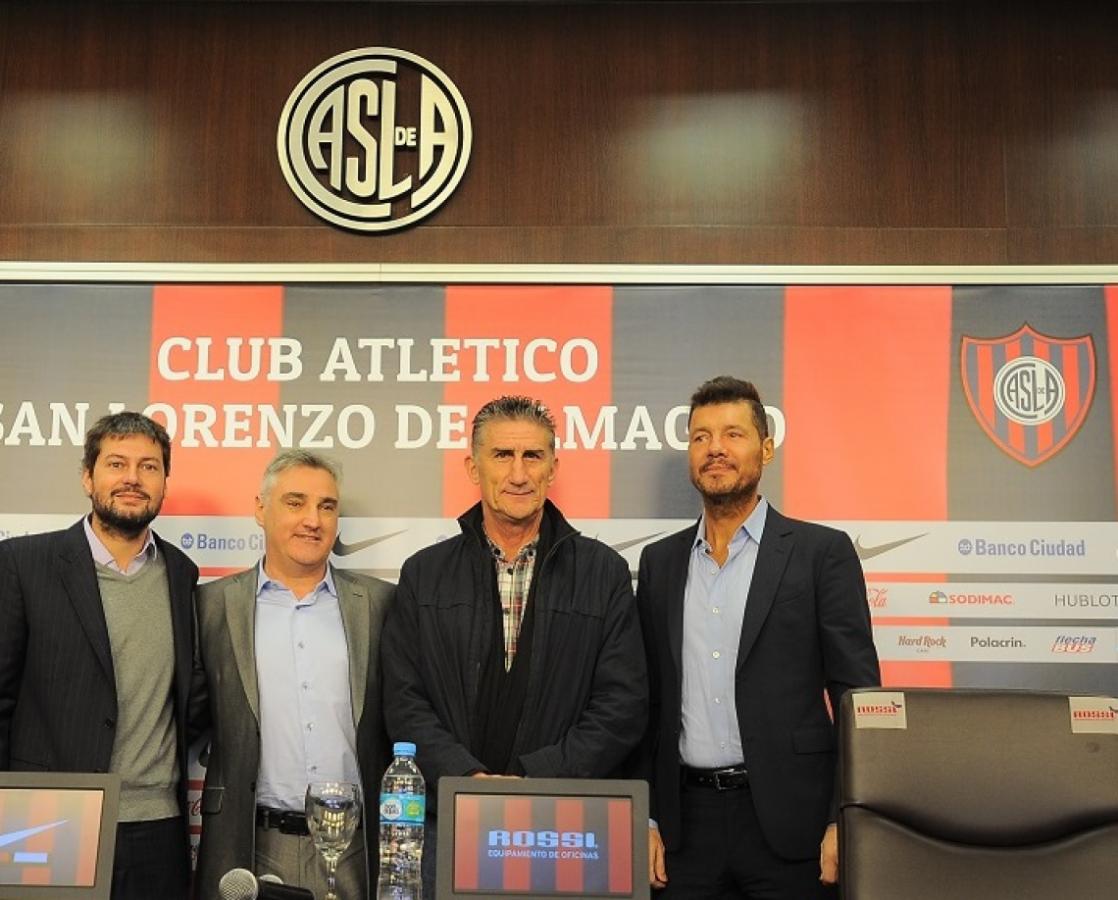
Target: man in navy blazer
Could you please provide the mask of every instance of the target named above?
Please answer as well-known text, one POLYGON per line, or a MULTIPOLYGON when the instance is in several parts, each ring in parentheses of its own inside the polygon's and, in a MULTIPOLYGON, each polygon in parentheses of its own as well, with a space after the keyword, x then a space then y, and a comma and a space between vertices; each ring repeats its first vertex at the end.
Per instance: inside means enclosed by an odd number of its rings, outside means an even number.
POLYGON ((836 731, 828 708, 838 711, 840 696, 851 687, 880 684, 878 661, 873 644, 863 574, 851 541, 843 532, 782 516, 757 492, 762 473, 775 454, 763 405, 754 385, 724 375, 702 385, 692 398, 689 420, 690 478, 703 499, 703 514, 696 525, 648 546, 641 555, 637 595, 649 668, 652 705, 644 766, 651 787, 650 882, 670 898, 766 898, 790 900, 830 896, 838 874, 835 785, 836 731))
POLYGON ((185 899, 189 889, 189 848, 186 816, 187 725, 192 676, 193 619, 192 596, 199 570, 178 550, 154 535, 148 526, 161 509, 170 465, 170 440, 162 425, 136 412, 122 412, 101 418, 86 435, 82 481, 93 511, 67 530, 10 539, 0 544, 0 770, 83 772, 117 772, 122 780, 112 888, 112 900, 185 899))

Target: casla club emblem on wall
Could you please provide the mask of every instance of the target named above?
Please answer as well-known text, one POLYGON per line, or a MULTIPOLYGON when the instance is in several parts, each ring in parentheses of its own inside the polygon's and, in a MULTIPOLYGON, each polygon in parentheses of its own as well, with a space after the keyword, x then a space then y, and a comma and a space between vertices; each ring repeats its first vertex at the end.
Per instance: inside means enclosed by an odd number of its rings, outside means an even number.
POLYGON ((980 339, 964 336, 961 343, 961 378, 968 404, 983 429, 1000 449, 1027 466, 1035 467, 1059 453, 1073 438, 1086 418, 1094 395, 1096 378, 1096 355, 1092 337, 1088 335, 1065 339, 1044 335, 1026 324, 1016 331, 998 338, 980 339))

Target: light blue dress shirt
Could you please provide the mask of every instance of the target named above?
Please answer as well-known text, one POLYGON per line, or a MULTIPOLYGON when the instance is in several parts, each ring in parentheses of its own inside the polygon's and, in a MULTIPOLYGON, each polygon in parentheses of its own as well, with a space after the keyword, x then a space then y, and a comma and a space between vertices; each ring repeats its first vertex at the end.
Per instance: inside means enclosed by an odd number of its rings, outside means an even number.
POLYGON ((261 751, 256 803, 272 808, 302 812, 307 784, 316 781, 343 781, 361 784, 356 758, 356 734, 349 678, 348 647, 333 576, 329 565, 325 576, 307 596, 298 600, 285 585, 267 576, 262 559, 258 569, 255 628, 255 653, 259 692, 261 751))
POLYGON ((706 517, 701 517, 690 557, 684 600, 682 653, 682 727, 679 746, 681 762, 695 768, 716 768, 748 762, 744 758, 735 701, 735 673, 744 613, 768 510, 767 500, 762 499, 732 537, 726 562, 721 568, 710 554, 711 546, 706 539, 706 517))
POLYGON ((148 528, 145 541, 139 553, 131 560, 126 568, 122 569, 116 562, 112 554, 104 544, 91 526, 91 515, 86 516, 83 520, 84 532, 94 561, 126 576, 131 576, 139 572, 146 562, 155 558, 157 550, 152 531, 148 528))

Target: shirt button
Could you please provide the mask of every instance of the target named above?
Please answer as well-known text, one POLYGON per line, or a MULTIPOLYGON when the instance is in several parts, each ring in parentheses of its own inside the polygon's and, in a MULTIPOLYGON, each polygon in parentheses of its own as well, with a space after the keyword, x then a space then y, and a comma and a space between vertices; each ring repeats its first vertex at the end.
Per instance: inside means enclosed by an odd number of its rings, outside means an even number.
POLYGON ((304 691, 309 690, 309 683, 305 681, 303 681, 301 686, 304 691))
POLYGON ((300 649, 304 649, 304 643, 303 641, 299 641, 296 646, 300 649))
POLYGON ((716 615, 720 613, 720 609, 717 607, 713 607, 712 612, 716 615))
POLYGON ((717 651, 713 651, 712 655, 714 659, 719 659, 721 654, 720 655, 720 651, 715 650, 717 651))
POLYGON ((715 697, 713 702, 717 705, 720 705, 721 701, 719 697, 715 697))
POLYGON ((313 731, 314 725, 313 723, 307 723, 306 727, 307 731, 313 731))

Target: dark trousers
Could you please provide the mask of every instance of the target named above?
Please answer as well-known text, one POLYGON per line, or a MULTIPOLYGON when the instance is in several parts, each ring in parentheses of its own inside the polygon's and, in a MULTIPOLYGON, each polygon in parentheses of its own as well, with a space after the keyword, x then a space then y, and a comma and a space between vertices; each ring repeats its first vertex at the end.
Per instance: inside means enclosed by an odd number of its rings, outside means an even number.
POLYGON ((113 869, 112 900, 188 900, 190 876, 186 846, 186 829, 181 817, 149 821, 119 823, 117 830, 113 869))
POLYGON ((812 900, 838 897, 835 889, 820 884, 818 857, 808 860, 785 860, 774 854, 762 835, 748 787, 725 791, 685 785, 682 789, 682 847, 666 854, 667 888, 653 895, 660 900, 812 900))

